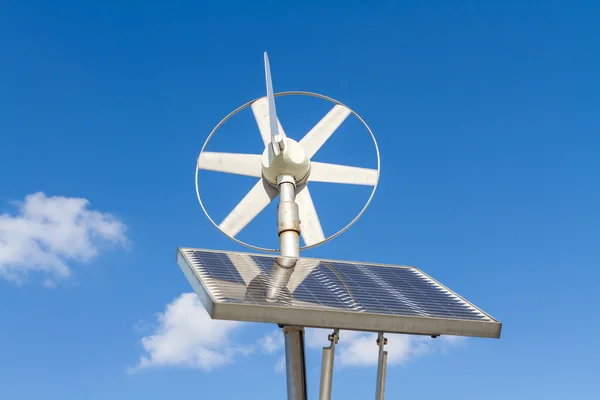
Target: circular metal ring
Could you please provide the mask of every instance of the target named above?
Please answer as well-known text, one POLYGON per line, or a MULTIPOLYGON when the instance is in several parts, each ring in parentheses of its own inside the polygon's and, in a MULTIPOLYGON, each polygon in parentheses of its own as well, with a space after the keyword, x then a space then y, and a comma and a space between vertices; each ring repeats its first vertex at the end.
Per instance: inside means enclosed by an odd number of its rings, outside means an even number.
MULTIPOLYGON (((374 144, 377 158, 377 178, 369 198, 362 209, 351 222, 334 234, 326 238, 322 241, 308 246, 300 247, 300 250, 306 250, 323 244, 339 236, 351 227, 363 214, 371 203, 377 188, 380 174, 380 155, 376 139, 372 131, 363 119, 355 112, 344 104, 332 98, 316 93, 304 91, 287 91, 274 94, 274 97, 297 95, 319 98, 347 108, 364 126, 370 134, 374 144)), ((233 116, 265 96, 262 96, 246 103, 231 112, 216 125, 207 138, 196 161, 196 170, 195 174, 196 180, 195 184, 197 197, 201 207, 206 216, 213 225, 221 232, 230 239, 242 245, 259 251, 270 252, 279 252, 279 249, 272 249, 251 245, 227 234, 215 222, 210 216, 203 203, 199 192, 198 177, 198 161, 202 152, 203 152, 212 137, 221 126, 233 116)))

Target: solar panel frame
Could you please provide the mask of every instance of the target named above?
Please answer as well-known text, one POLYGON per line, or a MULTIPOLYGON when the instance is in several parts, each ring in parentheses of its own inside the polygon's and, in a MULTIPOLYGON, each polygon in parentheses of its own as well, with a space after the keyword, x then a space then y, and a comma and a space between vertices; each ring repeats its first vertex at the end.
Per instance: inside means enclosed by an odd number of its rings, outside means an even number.
POLYGON ((444 290, 484 316, 488 320, 374 313, 375 312, 359 312, 333 308, 311 308, 270 304, 261 304, 238 302, 222 302, 213 295, 209 287, 208 279, 202 277, 197 264, 189 255, 195 252, 211 253, 217 255, 238 255, 274 259, 281 259, 281 256, 230 251, 223 251, 192 248, 177 248, 177 263, 208 313, 212 319, 270 323, 283 325, 363 331, 428 335, 449 335, 494 338, 500 338, 502 323, 450 289, 416 267, 373 263, 354 262, 303 257, 298 260, 310 260, 320 263, 336 263, 374 267, 412 269, 435 285, 444 290))

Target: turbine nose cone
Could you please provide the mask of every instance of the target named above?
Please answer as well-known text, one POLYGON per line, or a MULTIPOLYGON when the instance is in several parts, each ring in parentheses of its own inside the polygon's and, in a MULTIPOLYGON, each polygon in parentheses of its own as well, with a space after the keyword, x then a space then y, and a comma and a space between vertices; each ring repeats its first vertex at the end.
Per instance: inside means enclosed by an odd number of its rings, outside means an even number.
POLYGON ((309 162, 308 158, 303 150, 300 145, 296 143, 296 146, 292 146, 285 156, 288 158, 290 163, 300 166, 302 166, 309 162))
POLYGON ((298 184, 306 180, 310 167, 310 161, 301 145, 297 142, 289 138, 285 138, 285 147, 278 155, 274 154, 272 147, 268 144, 261 158, 263 177, 272 185, 277 185, 277 177, 284 174, 293 176, 298 184))

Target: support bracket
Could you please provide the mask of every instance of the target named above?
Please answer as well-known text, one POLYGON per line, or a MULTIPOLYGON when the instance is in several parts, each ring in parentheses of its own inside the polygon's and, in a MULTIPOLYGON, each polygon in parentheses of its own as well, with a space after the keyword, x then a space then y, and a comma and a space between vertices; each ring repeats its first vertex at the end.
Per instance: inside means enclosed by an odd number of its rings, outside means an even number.
POLYGON ((376 393, 375 400, 384 400, 385 382, 386 377, 387 355, 387 351, 384 351, 384 346, 387 345, 387 338, 384 337, 384 332, 379 332, 376 342, 379 348, 379 352, 377 372, 376 393))
POLYGON ((334 332, 327 336, 331 346, 323 348, 320 388, 320 393, 319 400, 331 400, 331 394, 334 362, 335 346, 339 339, 339 329, 335 329, 334 332))

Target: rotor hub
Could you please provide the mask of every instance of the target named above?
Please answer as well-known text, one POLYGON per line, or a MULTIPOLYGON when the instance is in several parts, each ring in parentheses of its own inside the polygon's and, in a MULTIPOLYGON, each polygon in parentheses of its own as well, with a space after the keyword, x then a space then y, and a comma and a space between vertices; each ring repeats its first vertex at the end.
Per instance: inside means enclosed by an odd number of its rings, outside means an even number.
POLYGON ((277 178, 282 175, 289 175, 294 177, 296 184, 304 183, 308 177, 310 169, 310 161, 306 154, 302 145, 287 136, 284 140, 285 145, 278 155, 275 155, 271 143, 267 145, 261 157, 262 171, 263 178, 270 184, 277 187, 277 178))

